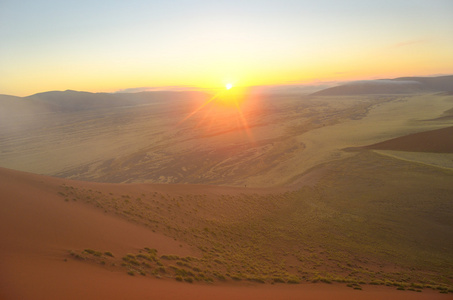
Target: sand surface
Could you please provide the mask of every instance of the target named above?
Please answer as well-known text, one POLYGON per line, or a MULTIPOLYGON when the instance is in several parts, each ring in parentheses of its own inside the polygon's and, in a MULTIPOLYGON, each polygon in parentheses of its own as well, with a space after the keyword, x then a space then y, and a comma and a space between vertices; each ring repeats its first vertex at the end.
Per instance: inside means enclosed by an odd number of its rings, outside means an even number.
POLYGON ((435 153, 415 152, 384 150, 373 150, 376 152, 388 156, 408 161, 416 162, 424 164, 441 168, 453 169, 453 153, 435 153))
POLYGON ((427 291, 421 293, 396 291, 389 288, 377 288, 371 287, 361 291, 355 291, 343 286, 319 284, 311 284, 292 286, 285 285, 269 286, 193 285, 179 283, 172 281, 143 278, 133 278, 127 275, 113 273, 88 265, 77 265, 77 262, 69 262, 65 263, 32 258, 22 260, 15 264, 22 267, 23 275, 8 282, 8 288, 4 291, 2 299, 111 299, 195 299, 266 299, 270 300, 279 299, 323 300, 328 299, 354 300, 365 299, 375 300, 388 299, 432 300, 441 299, 451 299, 451 296, 439 294, 435 292, 427 291))
POLYGON ((428 131, 420 132, 404 136, 392 139, 365 147, 366 149, 381 150, 406 151, 415 152, 445 153, 453 153, 453 127, 447 127, 445 128, 428 131))
POLYGON ((104 108, 97 110, 56 112, 29 114, 25 116, 11 116, 0 130, 0 166, 36 173, 88 181, 117 182, 183 183, 264 187, 288 185, 305 171, 319 164, 352 155, 341 150, 346 147, 355 147, 368 145, 409 134, 451 126, 450 119, 438 118, 453 107, 452 95, 423 94, 419 95, 386 95, 309 97, 291 96, 253 97, 243 103, 240 111, 215 105, 208 106, 187 118, 202 102, 188 101, 183 105, 168 101, 150 105, 104 108))
MULTIPOLYGON (((136 276, 132 277, 122 272, 111 271, 92 264, 69 260, 65 261, 68 249, 82 249, 89 247, 109 250, 119 254, 146 246, 151 246, 163 252, 184 255, 197 255, 197 250, 146 228, 106 214, 81 203, 63 203, 56 192, 61 184, 66 183, 82 186, 86 184, 4 169, 0 169, 0 236, 2 240, 0 247, 0 299, 182 299, 363 299, 450 299, 450 296, 427 291, 421 293, 397 291, 386 287, 365 287, 363 291, 356 291, 340 285, 312 284, 289 285, 229 284, 195 284, 179 283, 171 279, 155 279, 136 276)), ((127 185, 111 185, 112 190, 121 189, 125 192, 132 187, 127 185)), ((108 188, 109 184, 94 184, 101 188, 108 188)), ((90 188, 93 184, 87 183, 85 188, 90 188)), ((166 185, 161 189, 169 191, 166 185)))
MULTIPOLYGON (((340 284, 253 284, 245 281, 221 283, 180 283, 171 278, 157 278, 128 275, 115 269, 70 259, 68 253, 89 248, 112 252, 119 257, 146 247, 155 248, 161 253, 197 257, 203 255, 197 247, 169 235, 167 231, 153 230, 135 219, 107 212, 108 207, 95 202, 65 201, 59 194, 66 185, 83 191, 86 197, 95 193, 137 196, 154 193, 164 194, 168 201, 185 197, 186 209, 192 209, 189 196, 203 195, 203 207, 190 212, 207 224, 227 226, 233 220, 239 224, 244 220, 268 217, 273 208, 272 201, 265 201, 263 206, 253 207, 260 195, 275 195, 304 188, 306 198, 286 212, 286 216, 305 207, 313 212, 306 219, 313 221, 335 215, 339 223, 356 221, 365 228, 363 215, 356 216, 347 203, 342 207, 342 201, 356 201, 356 209, 360 211, 362 200, 372 199, 369 206, 379 202, 378 195, 391 200, 399 191, 396 181, 408 186, 422 182, 426 188, 418 193, 408 189, 403 201, 394 204, 414 208, 427 206, 404 220, 407 224, 422 217, 445 237, 450 225, 449 212, 435 200, 445 200, 451 175, 449 170, 427 169, 401 161, 416 161, 442 168, 453 168, 452 153, 430 153, 426 151, 451 152, 451 118, 441 117, 453 107, 452 95, 425 94, 408 96, 338 97, 316 97, 312 98, 280 97, 278 106, 265 99, 256 99, 244 109, 242 117, 249 122, 246 127, 237 112, 221 111, 214 107, 175 127, 188 111, 186 106, 169 115, 167 107, 159 105, 108 109, 102 112, 66 112, 62 114, 30 115, 22 127, 0 127, 0 165, 18 169, 79 179, 116 182, 116 184, 75 181, 32 174, 0 168, 0 299, 349 299, 452 299, 451 295, 445 295, 426 289, 419 293, 387 287, 364 286, 362 291, 357 291, 340 284), (384 160, 370 150, 361 153, 343 149, 373 144, 386 146, 375 151, 401 160, 384 160), (250 206, 235 208, 233 203, 243 203, 240 196, 251 202, 250 206), (424 211, 440 212, 438 218, 423 215, 424 211), (364 182, 359 188, 349 184, 348 179, 364 182), (322 195, 335 200, 330 209, 322 195), (437 198, 426 201, 428 193, 435 193, 437 198), (334 211, 333 207, 338 204, 343 211, 334 211), (431 185, 422 181, 426 178, 433 180, 431 185), (379 169, 385 161, 389 169, 379 169), (144 183, 181 183, 168 185, 144 183), (322 178, 324 186, 317 185, 322 178)), ((388 223, 376 223, 376 230, 391 228, 397 223, 392 214, 397 206, 388 211, 388 223)), ((181 217, 168 207, 167 225, 173 225, 170 217, 181 217)), ((312 228, 326 232, 336 228, 312 228)))

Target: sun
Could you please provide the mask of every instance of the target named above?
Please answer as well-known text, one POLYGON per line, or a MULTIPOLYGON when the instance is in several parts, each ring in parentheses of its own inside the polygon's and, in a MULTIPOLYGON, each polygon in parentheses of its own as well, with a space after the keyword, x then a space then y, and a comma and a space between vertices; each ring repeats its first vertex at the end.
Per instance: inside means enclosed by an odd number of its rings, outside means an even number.
POLYGON ((192 111, 176 125, 179 125, 198 114, 202 115, 198 118, 198 122, 197 128, 203 124, 207 124, 211 127, 209 124, 232 124, 233 127, 244 130, 252 142, 254 140, 245 115, 243 112, 243 105, 248 99, 249 94, 247 92, 247 88, 240 86, 235 86, 231 83, 225 83, 225 89, 217 89, 217 92, 192 111), (236 123, 233 125, 235 119, 236 123))

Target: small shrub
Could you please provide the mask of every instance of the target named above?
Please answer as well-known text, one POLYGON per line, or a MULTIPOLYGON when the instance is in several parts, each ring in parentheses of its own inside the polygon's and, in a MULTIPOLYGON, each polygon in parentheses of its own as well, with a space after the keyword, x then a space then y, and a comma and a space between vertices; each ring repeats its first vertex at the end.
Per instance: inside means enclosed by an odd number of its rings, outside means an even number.
POLYGON ((99 256, 98 257, 102 256, 102 253, 98 251, 96 251, 92 249, 85 249, 84 252, 91 254, 95 256, 99 256))
POLYGON ((86 259, 82 256, 78 254, 75 254, 74 258, 75 256, 75 258, 80 260, 84 260, 86 259))
POLYGON ((217 273, 214 274, 214 275, 218 280, 225 281, 226 279, 224 275, 217 273))
POLYGON ((157 254, 157 250, 153 248, 154 249, 151 249, 147 247, 144 248, 148 253, 156 255, 157 254))
POLYGON ((287 283, 292 284, 298 284, 300 283, 300 279, 296 276, 290 276, 292 277, 288 278, 287 283))
POLYGON ((108 252, 104 252, 104 255, 112 257, 114 257, 114 256, 111 252, 107 251, 108 252))
POLYGON ((423 285, 415 283, 414 283, 410 285, 412 286, 412 287, 420 289, 423 288, 423 285))
POLYGON ((178 256, 174 255, 163 255, 162 254, 161 259, 170 260, 179 260, 180 258, 178 256))
POLYGON ((264 279, 263 279, 259 277, 252 277, 248 278, 248 280, 253 282, 262 283, 264 284, 265 283, 264 279))
POLYGON ((129 254, 121 259, 124 259, 122 260, 129 263, 133 265, 138 265, 136 266, 140 265, 140 262, 137 261, 133 255, 129 255, 129 254))
POLYGON ((150 260, 149 256, 144 254, 139 254, 135 257, 145 259, 147 260, 150 260))

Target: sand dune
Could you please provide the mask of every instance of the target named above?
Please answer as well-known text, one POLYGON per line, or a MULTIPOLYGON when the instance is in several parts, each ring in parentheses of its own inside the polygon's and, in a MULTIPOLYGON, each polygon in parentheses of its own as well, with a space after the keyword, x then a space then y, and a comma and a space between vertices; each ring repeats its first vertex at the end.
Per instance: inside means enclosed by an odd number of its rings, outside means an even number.
POLYGON ((7 240, 13 242, 23 237, 34 238, 28 241, 24 239, 23 246, 13 250, 22 251, 42 245, 50 246, 56 250, 82 247, 88 243, 105 246, 121 253, 127 248, 135 248, 139 245, 145 245, 149 243, 156 243, 158 247, 163 247, 164 252, 173 252, 188 255, 192 252, 186 247, 181 247, 171 239, 161 235, 153 233, 141 227, 107 215, 103 215, 78 203, 62 203, 55 192, 58 186, 65 181, 57 179, 20 173, 13 171, 1 169, 2 221, 6 223, 2 228, 2 236, 7 240))
MULTIPOLYGON (((180 248, 181 243, 161 234, 155 233, 145 228, 105 214, 78 203, 62 203, 55 192, 57 187, 64 182, 63 180, 1 169, 0 174, 0 193, 1 197, 0 222, 0 234, 2 242, 0 246, 1 256, 0 266, 1 272, 0 289, 4 295, 4 299, 46 299, 49 292, 51 296, 55 287, 60 287, 60 293, 47 299, 63 299, 79 290, 83 291, 84 287, 68 281, 67 277, 76 276, 71 272, 81 272, 77 266, 73 269, 65 265, 63 259, 67 253, 68 249, 83 249, 89 247, 94 247, 98 249, 108 249, 121 255, 132 249, 141 248, 148 245, 158 249, 165 253, 178 253, 182 255, 190 255, 195 251, 185 244, 180 248), (48 275, 56 281, 49 280, 48 275)), ((83 276, 91 277, 88 272, 83 276)))
POLYGON ((0 247, 0 295, 2 299, 178 299, 329 299, 448 299, 450 296, 427 290, 421 293, 396 291, 393 287, 365 287, 363 291, 356 291, 341 285, 310 284, 290 285, 264 285, 249 283, 233 283, 197 284, 178 283, 172 279, 158 279, 130 276, 125 273, 68 258, 68 251, 72 249, 84 249, 89 247, 111 251, 120 256, 144 247, 152 247, 163 253, 170 253, 183 256, 200 254, 198 250, 187 244, 110 214, 80 202, 64 202, 58 193, 62 185, 70 185, 88 190, 109 191, 116 193, 138 193, 156 191, 179 195, 202 191, 208 195, 248 193, 255 194, 261 190, 237 188, 198 186, 147 185, 141 184, 127 185, 78 182, 4 169, 0 169, 0 236, 2 240, 0 247))
MULTIPOLYGON (((192 110, 197 108, 203 99, 182 101, 156 101, 151 105, 134 105, 126 107, 118 107, 119 100, 110 95, 107 102, 104 95, 69 92, 53 93, 45 103, 61 103, 52 98, 68 96, 65 110, 74 107, 75 111, 53 112, 48 114, 32 113, 25 116, 15 115, 14 110, 10 110, 7 118, 0 118, 0 166, 29 172, 88 181, 127 183, 136 182, 205 184, 264 187, 287 185, 307 170, 321 163, 349 155, 339 149, 370 144, 412 133, 450 126, 449 119, 437 119, 453 106, 451 96, 434 94, 394 96, 372 95, 367 96, 321 97, 300 97, 293 95, 254 96, 241 107, 241 112, 214 105, 207 106, 197 114, 182 122, 192 110), (87 99, 73 99, 79 95, 87 99), (92 106, 88 105, 90 99, 94 100, 92 106), (78 107, 82 102, 88 107, 78 107), (112 101, 112 107, 105 106, 112 101)), ((37 107, 24 105, 34 101, 23 98, 13 100, 33 111, 37 107)), ((131 102, 150 98, 134 95, 131 102)), ((11 106, 4 104, 5 112, 11 106)))
POLYGON ((449 127, 445 128, 421 132, 408 135, 392 139, 364 147, 365 149, 384 150, 390 150, 414 152, 450 153, 453 153, 453 127, 449 127))
POLYGON ((329 96, 352 95, 384 94, 409 94, 418 93, 451 91, 453 84, 453 76, 440 76, 438 77, 404 77, 392 79, 371 80, 365 81, 352 82, 329 88, 313 93, 314 96, 329 96))

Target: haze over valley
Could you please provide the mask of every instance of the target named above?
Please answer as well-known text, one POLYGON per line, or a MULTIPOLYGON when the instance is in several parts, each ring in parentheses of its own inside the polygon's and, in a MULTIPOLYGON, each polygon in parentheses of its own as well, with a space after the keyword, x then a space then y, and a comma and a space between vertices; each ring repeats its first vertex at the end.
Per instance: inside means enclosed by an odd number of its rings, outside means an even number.
MULTIPOLYGON (((427 88, 428 94, 378 94, 364 83, 360 83, 359 94, 353 92, 327 96, 321 95, 335 88, 307 95, 255 93, 240 95, 245 99, 239 109, 216 100, 195 111, 213 96, 200 92, 145 92, 133 94, 96 94, 72 91, 42 93, 19 99, 2 98, 2 133, 0 161, 2 166, 24 171, 74 179, 103 182, 116 182, 189 183, 263 187, 292 184, 304 172, 321 163, 349 156, 342 148, 364 146, 411 133, 449 126, 450 119, 436 119, 451 107, 446 94, 433 94, 434 89, 427 88), (370 90, 362 90, 364 85, 370 90), (385 111, 385 118, 380 116, 385 111)), ((451 76, 437 78, 437 82, 451 80, 451 76)), ((223 97, 235 97, 226 93, 223 97)), ((345 84, 349 89, 353 84, 345 84)))

